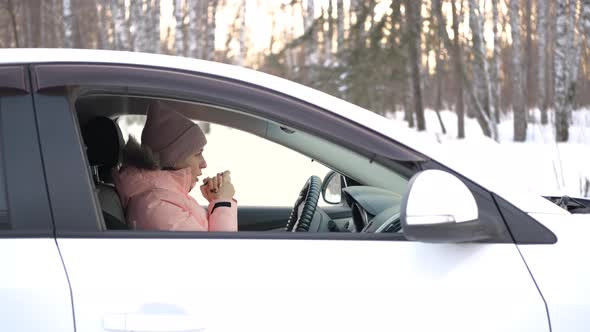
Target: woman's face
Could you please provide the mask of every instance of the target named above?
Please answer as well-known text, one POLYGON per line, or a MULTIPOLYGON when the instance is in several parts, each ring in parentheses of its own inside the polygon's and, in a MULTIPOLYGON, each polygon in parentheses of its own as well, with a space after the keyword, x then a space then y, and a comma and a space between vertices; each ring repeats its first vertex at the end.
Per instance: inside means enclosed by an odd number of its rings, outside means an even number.
POLYGON ((203 149, 197 153, 193 154, 188 157, 182 162, 177 165, 177 168, 181 169, 184 168, 190 168, 192 177, 194 183, 198 182, 198 177, 202 175, 202 169, 206 168, 207 164, 203 156, 203 149))

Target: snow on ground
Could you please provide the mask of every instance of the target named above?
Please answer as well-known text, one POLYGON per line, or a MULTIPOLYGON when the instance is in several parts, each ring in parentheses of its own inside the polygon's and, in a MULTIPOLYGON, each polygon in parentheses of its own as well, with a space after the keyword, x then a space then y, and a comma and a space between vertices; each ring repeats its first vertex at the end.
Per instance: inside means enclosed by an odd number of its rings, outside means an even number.
MULTIPOLYGON (((441 115, 448 134, 443 135, 436 113, 431 110, 426 110, 426 119, 427 133, 421 133, 423 140, 444 150, 445 154, 453 156, 453 163, 469 166, 471 172, 486 176, 491 181, 503 183, 508 186, 516 186, 528 191, 545 195, 565 195, 581 197, 589 195, 586 181, 590 181, 590 109, 581 109, 573 113, 569 141, 565 143, 555 143, 555 130, 553 125, 540 125, 540 111, 531 112, 532 122, 528 124, 526 144, 513 142, 513 121, 511 115, 503 117, 498 128, 499 136, 499 143, 485 137, 475 119, 465 118, 466 139, 457 139, 457 117, 453 111, 441 111, 441 115)), ((403 114, 399 112, 388 116, 397 125, 407 125, 401 119, 403 114)), ((551 111, 549 123, 553 122, 551 111)))
MULTIPOLYGON (((580 197, 589 194, 584 189, 585 181, 590 178, 590 109, 574 111, 569 143, 554 144, 554 127, 549 125, 540 125, 540 115, 536 111, 532 116, 536 120, 529 124, 527 143, 512 143, 513 122, 510 116, 503 118, 499 127, 500 143, 485 137, 475 119, 466 118, 466 139, 457 140, 457 117, 451 110, 440 112, 448 133, 443 136, 435 111, 426 110, 427 133, 411 133, 412 139, 422 145, 427 144, 452 157, 453 163, 447 167, 460 166, 470 169, 466 175, 482 175, 489 181, 519 188, 526 191, 547 195, 567 195, 580 197)), ((207 134, 208 144, 204 153, 209 166, 204 172, 207 177, 226 169, 231 170, 237 198, 242 206, 270 205, 281 206, 291 206, 308 177, 313 174, 322 178, 329 171, 326 167, 303 156, 270 142, 238 130, 211 124, 211 132, 207 134)), ((125 125, 125 121, 119 121, 125 138, 130 134, 140 139, 143 124, 125 125)), ((401 119, 403 113, 399 112, 389 116, 393 130, 408 126, 401 119)), ((197 188, 191 193, 200 203, 204 203, 197 188)))

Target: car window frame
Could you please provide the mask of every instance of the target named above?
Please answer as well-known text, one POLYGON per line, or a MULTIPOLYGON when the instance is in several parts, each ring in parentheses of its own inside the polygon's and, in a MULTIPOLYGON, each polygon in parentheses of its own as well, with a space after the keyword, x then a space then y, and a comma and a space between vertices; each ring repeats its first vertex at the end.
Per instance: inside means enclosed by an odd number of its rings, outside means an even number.
MULTIPOLYGON (((393 168, 396 172, 409 175, 423 169, 421 165, 429 158, 395 141, 361 125, 304 101, 273 91, 247 83, 212 75, 165 68, 127 65, 103 64, 65 63, 45 64, 34 65, 33 69, 35 94, 41 96, 51 96, 60 95, 64 100, 68 98, 68 88, 76 86, 112 89, 116 87, 121 88, 129 93, 146 94, 155 97, 210 103, 219 106, 246 111, 255 116, 260 116, 335 142, 393 168), (306 122, 298 120, 302 113, 308 118, 306 122), (405 159, 404 161, 393 161, 394 157, 405 159), (309 121, 309 117, 320 120, 309 121), (357 137, 353 141, 346 137, 357 137)), ((102 217, 100 213, 96 213, 97 220, 80 226, 73 223, 74 218, 68 218, 69 222, 56 219, 56 231, 59 237, 110 237, 175 238, 179 237, 198 238, 242 238, 299 239, 389 240, 406 241, 402 233, 375 234, 351 233, 314 233, 284 234, 276 232, 215 233, 207 232, 97 232, 96 225, 102 217)), ((499 230, 497 238, 481 242, 509 243, 513 241, 505 229, 505 224, 501 217, 496 221, 499 230)), ((486 205, 486 208, 494 209, 498 207, 486 205)), ((500 215, 498 211, 491 212, 500 215)), ((98 212, 101 208, 96 206, 98 212)))
POLYGON ((4 188, 0 188, 6 196, 6 201, 8 217, 8 229, 0 229, 0 238, 54 238, 54 227, 47 189, 42 157, 40 148, 29 73, 27 65, 1 65, 0 70, 0 158, 2 174, 4 178, 4 188))

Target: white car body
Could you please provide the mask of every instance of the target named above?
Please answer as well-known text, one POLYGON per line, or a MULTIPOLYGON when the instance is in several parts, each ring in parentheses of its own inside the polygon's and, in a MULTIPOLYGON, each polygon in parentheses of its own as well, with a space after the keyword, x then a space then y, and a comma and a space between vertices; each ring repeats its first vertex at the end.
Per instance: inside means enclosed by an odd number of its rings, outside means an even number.
POLYGON ((579 255, 588 249, 583 237, 590 229, 589 217, 572 215, 542 197, 496 185, 470 171, 461 169, 461 163, 420 142, 418 136, 405 127, 394 128, 380 116, 344 101, 293 82, 248 69, 186 58, 136 53, 83 50, 46 49, 23 50, 0 50, 0 65, 39 63, 94 63, 150 66, 210 74, 245 82, 303 100, 369 128, 436 160, 496 193, 550 229, 560 239, 554 244, 474 243, 424 243, 408 241, 282 240, 226 238, 177 239, 165 238, 113 238, 57 237, 56 243, 48 239, 12 240, 0 239, 0 259, 5 272, 0 275, 0 329, 13 331, 82 331, 86 332, 115 331, 475 331, 584 331, 590 324, 590 268, 579 255), (53 313, 36 326, 31 316, 44 310, 53 313), (39 290, 28 298, 20 291, 18 300, 9 295, 26 288, 39 290), (27 253, 15 260, 13 252, 27 253), (31 274, 43 276, 29 279, 31 274))

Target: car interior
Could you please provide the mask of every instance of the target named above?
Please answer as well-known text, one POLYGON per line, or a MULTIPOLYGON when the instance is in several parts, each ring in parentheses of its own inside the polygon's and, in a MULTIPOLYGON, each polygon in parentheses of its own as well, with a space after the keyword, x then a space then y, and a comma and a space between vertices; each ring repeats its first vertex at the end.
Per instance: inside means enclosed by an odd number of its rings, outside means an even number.
MULTIPOLYGON (((335 232, 395 233, 401 231, 399 214, 402 197, 408 186, 409 178, 361 154, 330 141, 242 111, 193 102, 164 100, 174 106, 179 112, 192 119, 231 127, 257 136, 298 152, 332 169, 323 179, 311 175, 300 193, 292 193, 295 205, 287 210, 274 213, 276 209, 263 207, 250 211, 246 208, 238 207, 239 231, 335 232), (330 205, 318 207, 319 199, 324 199, 330 205)), ((76 98, 75 107, 90 169, 104 221, 104 231, 125 231, 132 230, 125 220, 125 212, 113 183, 112 172, 122 163, 122 151, 125 143, 117 119, 124 115, 145 115, 148 105, 156 99, 151 97, 123 94, 86 93, 76 98)))

